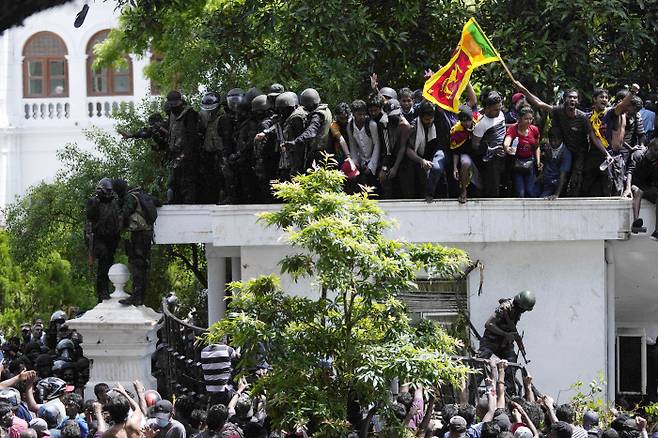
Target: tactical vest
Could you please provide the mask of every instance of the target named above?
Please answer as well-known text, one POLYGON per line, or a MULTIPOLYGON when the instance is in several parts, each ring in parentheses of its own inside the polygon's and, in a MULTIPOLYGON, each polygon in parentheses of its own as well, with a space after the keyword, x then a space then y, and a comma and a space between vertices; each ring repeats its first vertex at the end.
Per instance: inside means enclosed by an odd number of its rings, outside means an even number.
POLYGON ((292 127, 292 122, 297 119, 301 120, 303 126, 305 126, 308 114, 306 110, 302 107, 298 106, 285 121, 283 127, 283 135, 285 141, 292 141, 302 133, 293 132, 292 127))
POLYGON ((203 111, 201 114, 201 124, 204 129, 204 142, 203 140, 202 150, 206 152, 216 152, 221 150, 222 146, 222 139, 219 133, 218 127, 219 125, 219 114, 218 112, 211 114, 209 119, 203 116, 203 111))
POLYGON ((190 110, 190 107, 185 107, 178 116, 171 113, 169 117, 169 150, 176 154, 182 153, 186 142, 186 133, 184 120, 186 115, 190 110))
POLYGON ((311 140, 310 147, 310 151, 315 151, 324 150, 328 142, 330 127, 332 120, 332 114, 330 110, 326 104, 320 104, 312 113, 317 113, 322 115, 323 119, 323 123, 318 131, 317 136, 311 140))
POLYGON ((97 220, 93 225, 93 231, 95 236, 104 237, 118 237, 121 228, 119 207, 116 200, 112 200, 109 202, 98 202, 98 213, 97 220))
POLYGON ((153 229, 152 225, 149 225, 145 218, 142 206, 137 195, 134 193, 129 193, 133 198, 136 203, 136 208, 134 212, 129 216, 128 221, 128 230, 132 232, 133 231, 149 231, 153 229))
MULTIPOLYGON (((292 122, 296 120, 300 120, 301 126, 305 126, 308 113, 303 107, 300 106, 295 109, 285 121, 281 129, 281 133, 284 141, 292 141, 302 133, 300 132, 294 132, 292 122)), ((279 162, 279 169, 289 169, 293 168, 293 155, 291 151, 282 149, 281 151, 279 162)))

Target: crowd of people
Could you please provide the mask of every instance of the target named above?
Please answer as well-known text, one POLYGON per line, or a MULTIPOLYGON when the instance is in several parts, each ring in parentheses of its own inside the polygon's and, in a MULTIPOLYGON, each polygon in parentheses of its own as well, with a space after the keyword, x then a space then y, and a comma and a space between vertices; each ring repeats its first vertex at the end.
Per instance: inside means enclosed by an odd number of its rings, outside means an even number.
MULTIPOLYGON (((132 392, 119 384, 97 383, 93 389, 93 397, 85 399, 84 387, 89 371, 64 372, 72 368, 58 364, 62 361, 77 364, 84 358, 76 349, 69 349, 61 343, 76 338, 61 320, 63 313, 57 312, 44 335, 43 324, 38 320, 31 326, 24 324, 21 339, 11 339, 3 344, 2 376, 0 383, 0 436, 12 438, 230 438, 306 437, 314 434, 313 425, 301 426, 292 431, 276 430, 267 416, 267 397, 249 395, 250 383, 272 369, 266 364, 256 368, 253 375, 237 378, 234 366, 241 352, 223 344, 214 344, 202 349, 201 360, 207 387, 207 405, 201 406, 185 394, 174 395, 170 401, 136 381, 132 392), (58 341, 55 349, 47 349, 51 338, 58 341), (40 346, 38 355, 34 356, 34 345, 40 346)), ((392 422, 414 436, 457 438, 649 438, 650 431, 645 419, 612 410, 614 417, 606 429, 597 412, 588 411, 576 419, 574 406, 568 403, 556 405, 550 396, 540 394, 534 385, 532 376, 524 375, 521 389, 510 389, 506 377, 510 367, 518 365, 494 357, 484 361, 486 377, 471 403, 466 396, 448 400, 426 392, 421 385, 393 385, 390 403, 394 418, 385 418, 372 406, 360 406, 356 399, 348 404, 347 419, 352 430, 347 436, 354 438, 370 436, 404 436, 399 431, 391 435, 387 426, 392 422)), ((652 438, 658 437, 658 432, 652 430, 652 438)))
POLYGON ((465 91, 465 100, 457 113, 446 111, 424 99, 421 90, 378 88, 377 76, 371 78, 373 92, 365 99, 338 103, 330 109, 315 89, 309 88, 297 93, 287 90, 280 84, 271 84, 267 94, 257 89, 231 89, 224 98, 211 90, 203 95, 199 113, 187 103, 178 91, 168 92, 164 113, 151 113, 148 126, 133 133, 121 132, 124 138, 150 138, 154 149, 165 153, 162 161, 171 170, 166 192, 168 203, 273 203, 270 180, 285 181, 324 160, 325 152, 332 155, 334 165, 346 175, 345 191, 356 192, 363 185, 373 186, 379 198, 431 199, 454 197, 465 203, 469 197, 500 197, 623 196, 637 198, 634 231, 644 231, 638 212, 641 197, 655 202, 658 182, 658 144, 654 141, 656 117, 654 101, 641 101, 637 84, 618 90, 613 99, 607 90, 598 88, 593 91, 591 105, 583 102, 578 90, 570 89, 561 93, 561 102, 555 106, 545 103, 516 80, 513 85, 518 91, 508 99, 495 90, 484 90, 478 97, 469 83, 465 91))

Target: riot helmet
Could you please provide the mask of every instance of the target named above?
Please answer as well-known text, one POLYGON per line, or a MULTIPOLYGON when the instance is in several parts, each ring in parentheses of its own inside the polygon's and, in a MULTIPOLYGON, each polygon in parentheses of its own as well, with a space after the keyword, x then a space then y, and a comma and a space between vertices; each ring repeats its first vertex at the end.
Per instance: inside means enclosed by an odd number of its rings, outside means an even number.
MULTIPOLYGON (((51 323, 63 324, 66 320, 66 314, 65 312, 61 310, 57 310, 51 315, 50 320, 51 323)), ((110 186, 110 191, 111 189, 111 182, 108 178, 104 178, 101 181, 106 180, 109 182, 110 186)))
POLYGON ((529 311, 533 310, 536 300, 535 295, 530 291, 526 290, 519 293, 514 297, 513 302, 520 308, 524 311, 529 311))
POLYGON ((379 91, 379 93, 387 99, 396 99, 397 101, 397 93, 393 88, 389 87, 382 87, 379 91))
POLYGON ((265 113, 270 107, 268 100, 266 95, 257 95, 251 102, 251 111, 254 113, 265 113))
MULTIPOLYGON (((112 198, 113 194, 113 190, 112 181, 108 178, 102 178, 97 184, 96 188, 96 192, 99 197, 106 199, 112 198)), ((53 320, 51 315, 51 321, 53 320)), ((64 317, 65 319, 65 314, 64 317)))
POLYGON ((288 108, 294 108, 298 105, 298 101, 296 93, 291 92, 284 92, 277 97, 275 103, 275 108, 277 111, 282 110, 288 108))
POLYGON ((67 361, 73 361, 73 350, 75 349, 75 345, 71 339, 66 338, 59 341, 56 347, 57 356, 61 359, 67 361))
POLYGON ((251 87, 245 94, 245 100, 250 106, 256 96, 260 96, 265 94, 259 89, 255 87, 251 87))
POLYGON ((245 91, 239 88, 235 88, 230 90, 227 94, 226 100, 228 109, 233 112, 238 112, 238 111, 244 99, 245 95, 245 91))
POLYGON ((220 98, 218 94, 214 92, 210 91, 205 93, 202 97, 201 104, 201 109, 205 111, 212 111, 218 108, 220 103, 220 98))
POLYGON ((166 102, 168 106, 170 111, 175 115, 177 115, 181 113, 183 109, 183 99, 181 94, 179 91, 171 90, 167 95, 166 102))
POLYGON ((122 178, 116 178, 112 180, 112 184, 114 191, 117 195, 119 198, 123 198, 126 194, 128 190, 128 185, 126 180, 122 178))
POLYGON ((300 104, 306 109, 310 111, 315 110, 321 101, 319 93, 315 89, 311 88, 306 88, 300 95, 300 104))
POLYGON ((276 83, 274 83, 270 85, 268 94, 271 93, 275 93, 280 94, 286 91, 284 86, 282 84, 276 83))

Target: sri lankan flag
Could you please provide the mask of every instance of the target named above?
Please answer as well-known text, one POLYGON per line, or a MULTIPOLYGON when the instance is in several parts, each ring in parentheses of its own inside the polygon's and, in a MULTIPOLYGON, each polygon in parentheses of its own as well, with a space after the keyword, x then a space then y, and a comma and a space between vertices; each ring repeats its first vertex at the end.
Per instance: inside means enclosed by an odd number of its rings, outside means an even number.
POLYGON ((458 111, 460 96, 467 85, 473 69, 484 64, 501 60, 500 56, 475 20, 473 17, 464 25, 459 44, 450 61, 426 81, 423 92, 423 97, 447 110, 454 112, 458 111))

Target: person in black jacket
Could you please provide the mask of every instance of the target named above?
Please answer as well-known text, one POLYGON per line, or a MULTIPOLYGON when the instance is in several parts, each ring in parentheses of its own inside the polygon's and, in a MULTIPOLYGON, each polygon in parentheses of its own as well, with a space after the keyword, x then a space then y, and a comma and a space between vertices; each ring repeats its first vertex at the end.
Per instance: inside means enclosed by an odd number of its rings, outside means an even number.
MULTIPOLYGON (((633 196, 633 218, 632 233, 646 232, 646 228, 643 227, 643 220, 639 217, 642 198, 648 199, 652 203, 656 204, 658 197, 658 139, 653 139, 646 149, 633 152, 627 168, 627 175, 625 195, 630 191, 633 196)), ((651 238, 658 241, 658 209, 656 209, 657 214, 656 228, 652 234, 651 238)))

